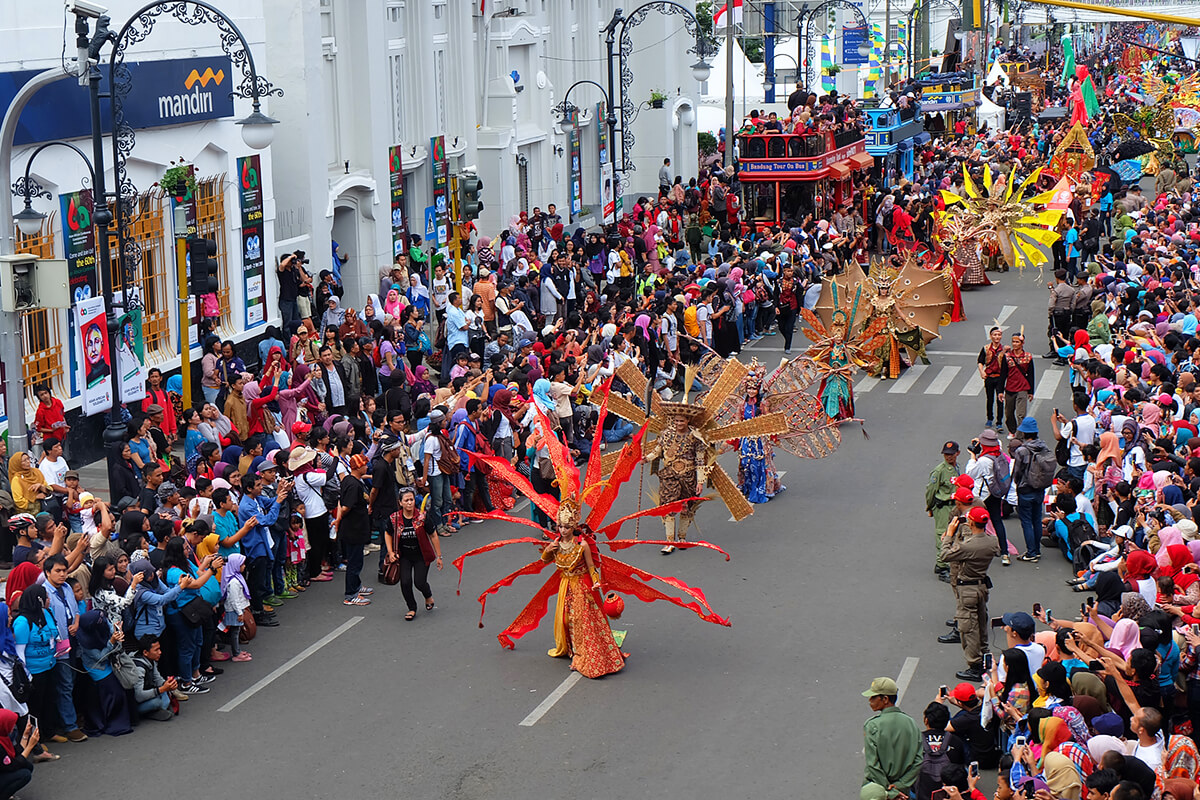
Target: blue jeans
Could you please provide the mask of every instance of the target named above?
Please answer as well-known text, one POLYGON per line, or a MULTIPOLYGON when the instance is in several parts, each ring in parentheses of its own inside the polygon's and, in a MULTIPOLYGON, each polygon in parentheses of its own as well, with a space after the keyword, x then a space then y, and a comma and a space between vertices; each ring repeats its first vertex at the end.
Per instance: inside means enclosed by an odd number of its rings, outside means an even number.
POLYGON ((757 336, 756 329, 756 324, 758 308, 756 303, 745 309, 743 326, 744 336, 747 341, 753 339, 757 336))
POLYGON ((147 715, 156 711, 169 709, 170 703, 170 695, 165 693, 153 698, 138 704, 137 709, 142 715, 147 715))
POLYGON ((1025 555, 1040 555, 1040 543, 1042 531, 1042 512, 1044 496, 1044 490, 1033 490, 1028 492, 1018 491, 1017 497, 1017 510, 1025 542, 1025 555))
POLYGON ((180 683, 190 683, 200 667, 200 659, 203 640, 202 628, 191 626, 181 612, 167 614, 166 619, 175 634, 177 642, 177 677, 180 683))
POLYGON ((439 526, 447 523, 445 515, 452 510, 451 480, 444 474, 430 476, 428 481, 430 491, 429 514, 428 524, 433 531, 439 526))
POLYGON ((277 596, 286 592, 286 584, 284 572, 286 557, 287 538, 285 533, 273 532, 275 539, 275 545, 270 576, 273 587, 271 593, 277 596))
POLYGON ((743 314, 735 314, 734 315, 735 325, 738 335, 739 348, 745 341, 743 322, 743 314))
POLYGON ((1075 466, 1067 466, 1066 469, 1070 476, 1076 478, 1083 483, 1086 469, 1086 464, 1083 465, 1075 466))
POLYGON ((55 664, 57 696, 56 705, 64 731, 70 732, 78 728, 77 720, 73 696, 73 689, 75 673, 69 660, 59 659, 55 664))
POLYGON ((202 386, 201 389, 206 402, 215 404, 219 393, 219 387, 212 387, 202 386))

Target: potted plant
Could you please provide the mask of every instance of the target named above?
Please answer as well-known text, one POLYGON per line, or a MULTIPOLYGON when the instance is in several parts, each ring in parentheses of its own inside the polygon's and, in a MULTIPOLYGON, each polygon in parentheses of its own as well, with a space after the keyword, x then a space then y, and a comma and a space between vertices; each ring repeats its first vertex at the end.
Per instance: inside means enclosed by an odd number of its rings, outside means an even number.
POLYGON ((822 73, 831 77, 835 77, 841 70, 840 65, 835 64, 825 68, 822 73))
POLYGON ((185 163, 181 155, 178 162, 174 161, 170 162, 171 166, 165 170, 159 182, 160 186, 176 200, 181 202, 194 194, 196 189, 196 181, 191 165, 185 163))
POLYGON ((667 99, 667 95, 659 90, 656 89, 651 91, 650 105, 653 108, 659 109, 663 108, 665 100, 667 99))

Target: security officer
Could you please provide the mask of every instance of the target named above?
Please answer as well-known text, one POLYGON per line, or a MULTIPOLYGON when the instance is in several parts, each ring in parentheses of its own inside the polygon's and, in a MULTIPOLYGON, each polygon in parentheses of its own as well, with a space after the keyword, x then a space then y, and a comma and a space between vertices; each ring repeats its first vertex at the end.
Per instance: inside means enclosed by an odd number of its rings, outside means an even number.
MULTIPOLYGON (((983 507, 982 502, 975 498, 972 489, 974 482, 970 476, 964 474, 956 477, 953 481, 956 488, 949 517, 953 518, 966 515, 973 506, 983 507)), ((961 644, 957 618, 950 618, 945 624, 953 630, 937 638, 938 642, 944 644, 961 644)), ((961 563, 956 562, 948 565, 949 582, 955 597, 956 608, 958 601, 957 577, 961 567, 961 563)), ((951 536, 950 543, 959 542, 969 533, 968 526, 962 526, 951 536)), ((945 545, 939 537, 939 545, 945 545)))
POLYGON ((954 504, 953 497, 955 490, 954 480, 958 475, 957 460, 960 446, 954 441, 946 441, 942 449, 943 461, 931 471, 926 490, 926 510, 935 523, 935 573, 941 581, 950 583, 949 567, 942 557, 942 537, 948 526, 954 504))
POLYGON ((964 520, 962 516, 951 520, 943 537, 942 557, 949 563, 957 564, 958 568, 954 583, 957 601, 956 615, 967 667, 955 675, 962 680, 980 681, 983 675, 982 659, 987 647, 988 625, 987 596, 992 583, 987 573, 992 560, 1000 555, 998 538, 986 535, 986 528, 989 518, 987 510, 981 507, 971 507, 964 520), (956 536, 959 526, 967 526, 965 536, 956 536))

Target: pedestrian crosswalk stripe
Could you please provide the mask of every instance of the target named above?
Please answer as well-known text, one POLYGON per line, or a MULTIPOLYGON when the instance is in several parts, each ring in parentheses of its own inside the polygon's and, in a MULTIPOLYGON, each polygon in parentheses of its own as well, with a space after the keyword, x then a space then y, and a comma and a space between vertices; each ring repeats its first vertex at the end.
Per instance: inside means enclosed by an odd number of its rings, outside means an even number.
POLYGON ((860 394, 868 392, 881 383, 881 379, 870 376, 864 376, 855 387, 855 391, 860 394))
POLYGON ((1042 379, 1038 382, 1033 395, 1035 399, 1042 400, 1050 400, 1054 398, 1059 383, 1063 376, 1063 370, 1057 369, 1048 369, 1043 372, 1042 379))
POLYGON ((943 394, 962 369, 958 366, 944 366, 938 373, 933 380, 925 390, 924 394, 938 395, 943 394))
POLYGON ((894 383, 888 390, 889 393, 906 393, 929 367, 923 364, 916 364, 911 367, 897 379, 894 383))
POLYGON ((977 396, 982 393, 984 386, 984 381, 977 371, 973 371, 970 378, 967 383, 961 391, 959 396, 977 396))

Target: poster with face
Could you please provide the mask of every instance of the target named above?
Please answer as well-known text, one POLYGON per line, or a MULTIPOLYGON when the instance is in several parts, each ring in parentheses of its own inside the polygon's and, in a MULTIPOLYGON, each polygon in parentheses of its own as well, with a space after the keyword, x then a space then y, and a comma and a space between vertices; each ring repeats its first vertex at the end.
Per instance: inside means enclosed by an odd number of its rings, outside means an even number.
POLYGON ((118 323, 119 340, 117 347, 117 365, 121 375, 121 400, 125 403, 138 403, 145 397, 146 370, 145 365, 142 314, 142 309, 133 309, 119 318, 118 323))
POLYGON ((79 372, 79 384, 82 388, 82 410, 85 415, 92 415, 106 412, 111 409, 114 400, 112 362, 106 332, 106 317, 104 297, 95 297, 76 303, 75 310, 79 372))

